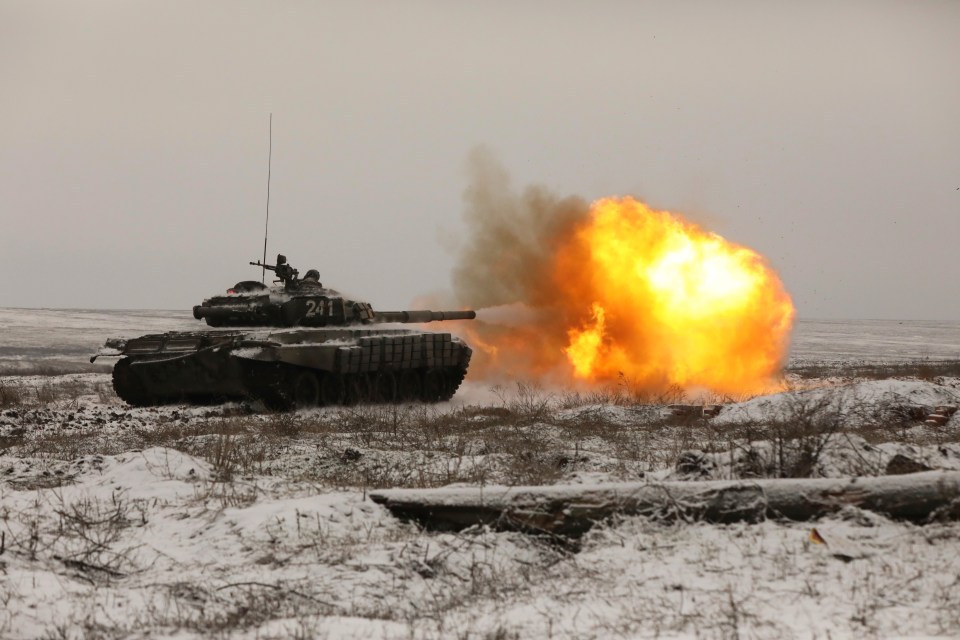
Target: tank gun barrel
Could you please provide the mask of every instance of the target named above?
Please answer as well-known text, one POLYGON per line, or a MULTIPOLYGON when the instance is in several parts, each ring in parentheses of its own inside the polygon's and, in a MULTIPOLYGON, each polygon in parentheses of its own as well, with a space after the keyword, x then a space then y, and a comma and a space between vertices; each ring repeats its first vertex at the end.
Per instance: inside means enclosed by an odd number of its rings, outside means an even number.
POLYGON ((473 310, 451 311, 409 310, 407 311, 379 311, 375 312, 374 321, 384 323, 388 322, 407 323, 425 323, 437 321, 452 320, 470 320, 475 319, 477 313, 473 310))
POLYGON ((230 306, 226 305, 222 306, 211 306, 195 305, 193 308, 193 317, 199 320, 206 319, 210 319, 216 322, 228 322, 234 319, 239 315, 245 315, 254 318, 258 318, 265 323, 269 323, 276 316, 280 314, 278 312, 270 313, 269 309, 257 310, 256 308, 246 307, 240 305, 230 306))

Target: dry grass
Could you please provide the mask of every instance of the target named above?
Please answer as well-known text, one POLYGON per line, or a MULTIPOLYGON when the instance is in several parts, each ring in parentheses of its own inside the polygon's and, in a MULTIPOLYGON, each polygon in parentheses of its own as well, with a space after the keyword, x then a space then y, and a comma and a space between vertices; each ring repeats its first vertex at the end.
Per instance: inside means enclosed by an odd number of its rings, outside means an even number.
MULTIPOLYGON (((0 448, 9 455, 68 460, 91 454, 115 454, 134 449, 167 446, 210 461, 222 482, 256 474, 277 475, 334 488, 436 487, 454 483, 523 485, 556 483, 580 473, 601 472, 611 479, 631 480, 655 470, 690 464, 689 451, 726 456, 730 463, 724 477, 801 477, 820 474, 822 453, 844 433, 855 433, 871 442, 896 440, 915 442, 925 438, 940 444, 960 441, 960 433, 922 427, 918 418, 883 407, 841 407, 829 393, 814 400, 799 397, 786 413, 768 421, 719 427, 697 412, 673 414, 659 404, 627 403, 615 388, 612 396, 555 394, 521 383, 513 394, 503 393, 499 405, 451 408, 434 405, 365 405, 340 409, 289 413, 254 413, 241 404, 199 409, 166 407, 132 410, 109 404, 94 415, 79 408, 81 398, 97 392, 96 383, 69 379, 58 384, 40 384, 33 393, 59 409, 30 409, 18 429, 0 433, 0 448), (31 420, 43 427, 31 429, 31 420)), ((41 407, 45 405, 21 403, 18 407, 41 407)))
POLYGON ((76 577, 91 584, 120 578, 137 569, 135 551, 120 544, 124 529, 130 526, 144 526, 147 522, 145 505, 133 505, 125 499, 115 496, 107 502, 87 498, 67 499, 57 493, 37 494, 36 502, 31 509, 0 513, 0 520, 5 550, 19 554, 30 560, 59 564, 76 577), (40 504, 50 500, 52 504, 40 504))
MULTIPOLYGON (((852 600, 855 618, 844 631, 866 637, 897 628, 893 598, 925 613, 933 631, 953 635, 960 625, 957 582, 938 579, 935 566, 913 567, 908 552, 896 550, 876 572, 844 571, 810 560, 809 549, 797 548, 807 531, 738 527, 668 526, 633 517, 600 526, 586 536, 578 553, 545 540, 483 529, 436 535, 399 522, 363 524, 344 533, 327 522, 296 516, 296 528, 272 524, 242 533, 243 547, 233 547, 237 563, 213 577, 186 566, 174 577, 137 581, 151 566, 138 552, 139 534, 164 517, 202 536, 205 525, 301 485, 313 497, 333 489, 364 490, 385 487, 434 487, 454 483, 551 484, 595 472, 608 479, 632 479, 688 461, 692 472, 745 476, 814 476, 831 448, 852 434, 908 442, 930 436, 915 417, 874 407, 840 407, 828 399, 799 402, 775 420, 720 427, 695 412, 673 416, 663 405, 684 401, 674 393, 642 398, 626 382, 596 394, 554 394, 527 383, 503 392, 497 405, 453 408, 435 405, 363 406, 282 414, 256 413, 241 405, 129 409, 119 403, 102 380, 50 379, 28 387, 11 383, 0 385, 1 408, 15 413, 16 430, 0 426, 0 452, 11 458, 44 461, 29 478, 5 482, 12 490, 36 490, 36 507, 0 512, 0 569, 8 558, 50 570, 59 580, 86 585, 85 604, 117 589, 132 589, 142 601, 135 613, 107 622, 79 604, 47 626, 40 637, 69 638, 188 633, 212 637, 323 637, 332 615, 396 624, 411 637, 509 638, 554 636, 554 625, 588 629, 594 637, 680 634, 710 637, 768 637, 790 635, 787 623, 770 615, 770 585, 790 584, 789 596, 815 603, 852 600), (182 503, 168 506, 114 498, 62 497, 72 479, 65 465, 89 454, 114 454, 153 447, 177 449, 207 461, 211 472, 182 503), (668 569, 674 562, 703 568, 692 586, 668 569), (593 599, 583 621, 568 619, 588 595, 593 599), (507 611, 521 612, 533 627, 519 626, 507 611), (290 621, 283 631, 261 629, 280 620, 290 621), (725 456, 731 471, 707 468, 725 456), (390 558, 387 568, 369 558, 390 558), (604 618, 602 602, 616 609, 604 618)), ((0 581, 0 636, 15 634, 6 612, 22 610, 28 588, 0 581)), ((956 528, 928 529, 929 544, 951 548, 956 528)), ((960 442, 960 433, 935 432, 943 442, 960 442)), ((903 545, 915 532, 903 528, 903 545)))
POLYGON ((71 376, 57 377, 54 373, 38 383, 28 378, 17 376, 0 376, 0 409, 19 407, 47 407, 53 405, 70 405, 77 406, 80 400, 88 396, 95 396, 101 404, 118 404, 119 400, 116 396, 108 379, 103 376, 71 376))
POLYGON ((877 380, 896 378, 913 378, 926 381, 933 381, 941 377, 960 377, 960 360, 921 360, 908 362, 880 363, 867 362, 861 363, 840 362, 836 363, 820 363, 796 365, 787 367, 786 373, 795 375, 803 379, 822 379, 836 377, 852 379, 877 380))
POLYGON ((82 373, 110 373, 113 367, 112 363, 102 361, 97 363, 52 360, 44 363, 28 362, 9 362, 0 363, 0 377, 9 376, 39 376, 48 377, 82 373))
POLYGON ((19 406, 24 402, 24 394, 19 387, 6 384, 0 379, 0 408, 19 406))

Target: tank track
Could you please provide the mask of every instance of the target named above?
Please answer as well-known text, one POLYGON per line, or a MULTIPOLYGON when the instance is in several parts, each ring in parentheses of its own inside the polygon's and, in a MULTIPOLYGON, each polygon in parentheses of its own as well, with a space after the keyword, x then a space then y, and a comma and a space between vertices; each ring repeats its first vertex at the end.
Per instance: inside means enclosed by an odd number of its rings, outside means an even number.
POLYGON ((136 373, 131 370, 131 358, 122 358, 115 365, 112 372, 112 382, 114 390, 121 399, 133 406, 148 406, 157 402, 147 391, 142 381, 136 373))
POLYGON ((167 361, 135 360, 131 358, 122 358, 115 365, 112 372, 112 382, 114 390, 121 399, 133 406, 151 406, 171 403, 210 404, 241 396, 209 388, 188 393, 184 390, 193 385, 176 384, 178 374, 182 376, 184 363, 190 368, 189 362, 176 361, 180 366, 172 365, 167 361), (175 384, 171 385, 156 386, 150 379, 160 375, 168 378, 175 384))
POLYGON ((353 405, 361 403, 399 404, 410 402, 443 402, 452 398, 465 378, 467 368, 456 366, 378 371, 367 373, 342 373, 322 371, 288 364, 236 359, 231 360, 239 370, 239 385, 227 388, 217 383, 225 377, 215 378, 194 357, 171 360, 135 359, 126 356, 117 362, 113 370, 113 387, 119 397, 133 407, 180 402, 203 404, 231 399, 246 399, 259 400, 272 410, 289 410, 319 406, 353 405))
POLYGON ((409 402, 440 402, 450 400, 459 388, 467 372, 461 367, 445 367, 364 373, 343 373, 320 371, 302 367, 269 363, 250 362, 245 366, 243 375, 249 398, 262 400, 270 409, 287 410, 324 406, 349 406, 359 404, 401 404, 409 402))

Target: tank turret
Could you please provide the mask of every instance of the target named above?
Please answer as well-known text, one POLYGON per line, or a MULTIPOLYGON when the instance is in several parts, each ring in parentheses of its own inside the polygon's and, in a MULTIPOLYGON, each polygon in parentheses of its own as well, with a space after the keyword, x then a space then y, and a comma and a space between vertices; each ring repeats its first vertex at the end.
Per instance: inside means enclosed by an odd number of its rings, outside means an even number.
POLYGON ((277 275, 272 287, 257 281, 240 281, 221 295, 209 298, 193 308, 193 316, 213 327, 229 329, 153 334, 131 339, 110 339, 90 361, 100 356, 120 356, 113 373, 114 387, 120 397, 134 406, 175 401, 208 401, 222 398, 257 399, 274 408, 283 409, 364 402, 442 401, 452 397, 465 377, 472 352, 462 339, 449 333, 390 327, 395 324, 475 319, 475 311, 375 311, 369 303, 348 299, 338 292, 322 286, 317 272, 311 268, 302 279, 282 254, 277 256, 276 265, 250 262, 277 275))
POLYGON ((249 263, 275 272, 279 278, 274 282, 283 286, 269 287, 257 281, 242 281, 227 290, 226 294, 209 298, 193 308, 193 317, 205 320, 208 325, 218 327, 265 326, 280 327, 326 327, 376 323, 424 323, 437 321, 475 319, 475 311, 436 311, 422 310, 375 312, 369 303, 347 299, 337 291, 321 286, 318 277, 298 279, 299 271, 287 263, 286 256, 277 255, 277 265, 265 264, 259 261, 249 263))

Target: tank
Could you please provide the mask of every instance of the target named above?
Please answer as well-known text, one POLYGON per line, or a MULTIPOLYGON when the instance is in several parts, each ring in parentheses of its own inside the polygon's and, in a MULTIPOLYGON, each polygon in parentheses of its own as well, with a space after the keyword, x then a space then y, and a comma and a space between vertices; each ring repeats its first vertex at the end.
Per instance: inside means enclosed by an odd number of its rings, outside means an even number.
POLYGON ((113 369, 113 386, 120 398, 132 405, 140 406, 171 402, 207 403, 228 399, 262 400, 269 408, 283 410, 364 402, 401 403, 414 401, 435 402, 451 399, 466 375, 472 351, 462 339, 449 333, 399 327, 399 324, 474 319, 475 311, 375 311, 369 303, 349 299, 334 290, 323 287, 315 270, 303 277, 279 254, 275 265, 250 262, 278 276, 272 287, 257 281, 244 281, 194 307, 193 316, 209 325, 209 329, 151 334, 131 339, 112 338, 92 357, 119 357, 113 369))

